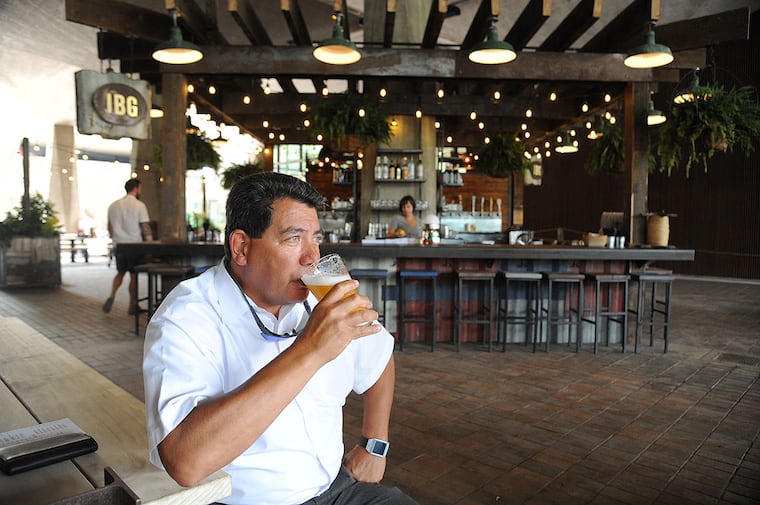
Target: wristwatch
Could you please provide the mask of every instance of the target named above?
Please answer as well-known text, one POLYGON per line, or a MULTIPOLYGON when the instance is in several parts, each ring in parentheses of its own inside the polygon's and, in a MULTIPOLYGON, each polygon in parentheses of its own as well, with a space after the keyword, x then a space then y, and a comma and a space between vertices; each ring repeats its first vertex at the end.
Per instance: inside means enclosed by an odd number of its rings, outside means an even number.
POLYGON ((389 449, 389 442, 380 439, 372 438, 367 438, 362 436, 360 438, 359 445, 363 447, 369 453, 375 456, 380 457, 386 457, 389 449))

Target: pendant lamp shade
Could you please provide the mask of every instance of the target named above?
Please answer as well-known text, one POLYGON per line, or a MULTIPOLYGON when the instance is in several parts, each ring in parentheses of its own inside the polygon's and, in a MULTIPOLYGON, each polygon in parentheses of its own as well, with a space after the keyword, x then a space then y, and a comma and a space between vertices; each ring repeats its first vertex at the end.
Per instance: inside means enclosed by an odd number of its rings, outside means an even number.
POLYGON ((190 42, 184 40, 180 29, 177 25, 176 11, 172 9, 172 14, 173 24, 170 30, 170 36, 169 40, 159 43, 152 54, 152 58, 162 63, 173 64, 188 64, 197 62, 203 58, 203 54, 198 46, 190 42))
POLYGON ((655 42, 655 36, 654 31, 649 30, 646 35, 646 40, 645 44, 634 48, 624 60, 625 65, 632 68, 653 68, 663 66, 672 62, 674 58, 669 47, 655 42))
POLYGON ((510 62, 516 59, 517 55, 512 45, 505 41, 500 40, 498 34, 496 27, 492 24, 489 28, 486 40, 474 46, 467 56, 472 62, 482 64, 502 64, 510 62))
POLYGON ((562 141, 555 149, 558 153, 565 154, 570 153, 574 153, 578 151, 577 141, 572 140, 570 132, 566 132, 562 137, 562 141))
POLYGON ((647 118, 647 125, 652 126, 661 124, 667 121, 667 119, 663 112, 659 110, 654 108, 654 103, 650 98, 649 103, 647 118))
POLYGON ((317 46, 313 51, 314 58, 321 62, 336 65, 344 65, 356 63, 361 59, 361 54, 356 45, 346 38, 341 23, 342 16, 339 12, 337 16, 336 26, 334 27, 332 37, 321 42, 317 46))

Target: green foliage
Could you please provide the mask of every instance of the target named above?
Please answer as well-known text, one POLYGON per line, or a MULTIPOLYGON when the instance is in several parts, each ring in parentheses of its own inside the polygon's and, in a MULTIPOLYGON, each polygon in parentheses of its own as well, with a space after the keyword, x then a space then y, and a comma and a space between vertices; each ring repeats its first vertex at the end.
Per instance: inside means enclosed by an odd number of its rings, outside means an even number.
MULTIPOLYGON (((188 133, 186 137, 187 147, 187 170, 198 170, 204 167, 209 167, 216 171, 221 161, 221 157, 216 151, 208 138, 201 134, 188 133)), ((154 147, 154 163, 160 170, 163 166, 162 157, 162 145, 157 143, 154 147)))
POLYGON ((621 166, 624 160, 625 153, 623 128, 617 124, 606 124, 603 131, 603 135, 592 142, 588 157, 585 163, 585 170, 591 175, 596 175, 603 172, 616 173, 621 172, 621 166))
POLYGON ((52 236, 57 235, 61 226, 51 204, 43 198, 41 194, 35 193, 30 199, 30 205, 28 214, 24 216, 23 207, 23 196, 19 206, 8 212, 4 221, 0 222, 0 244, 9 245, 12 237, 20 236, 27 237, 52 236))
POLYGON ((527 148, 515 133, 499 133, 491 137, 490 143, 486 144, 480 151, 478 159, 475 163, 475 168, 478 173, 492 177, 503 178, 508 176, 514 172, 520 173, 531 168, 530 160, 523 155, 527 148))
POLYGON ((222 187, 227 190, 231 189, 234 184, 241 179, 247 176, 264 171, 263 165, 261 159, 257 158, 254 162, 241 164, 233 164, 224 170, 221 175, 221 179, 222 187))
POLYGON ((349 135, 354 136, 363 144, 373 143, 387 143, 391 137, 391 130, 384 111, 376 104, 354 94, 337 94, 329 97, 314 109, 311 119, 314 132, 322 135, 326 142, 342 143, 349 135), (361 106, 365 109, 365 116, 360 118, 358 111, 361 106))
POLYGON ((753 88, 748 86, 726 90, 722 85, 706 85, 695 88, 694 92, 695 100, 672 105, 667 122, 660 127, 656 150, 659 171, 671 174, 674 169, 683 167, 687 178, 694 164, 701 165, 707 173, 707 163, 717 151, 732 151, 736 146, 748 157, 753 150, 753 139, 760 135, 760 109, 753 88))

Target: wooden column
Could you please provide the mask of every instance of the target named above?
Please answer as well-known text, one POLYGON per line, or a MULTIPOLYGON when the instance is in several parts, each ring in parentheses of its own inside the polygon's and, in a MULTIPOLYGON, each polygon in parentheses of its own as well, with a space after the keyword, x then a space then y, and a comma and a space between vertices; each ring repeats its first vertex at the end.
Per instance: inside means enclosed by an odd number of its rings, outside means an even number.
POLYGON ((159 191, 161 198, 161 208, 158 220, 158 238, 167 241, 187 241, 185 213, 185 175, 187 164, 186 116, 187 84, 186 78, 183 74, 173 73, 163 73, 162 78, 162 92, 164 111, 161 136, 162 140, 162 167, 161 186, 159 191))
POLYGON ((647 131, 647 109, 649 97, 649 83, 628 83, 625 90, 624 103, 625 167, 625 195, 627 196, 625 204, 625 215, 628 221, 629 244, 646 244, 646 218, 643 214, 648 211, 648 159, 649 143, 647 131))

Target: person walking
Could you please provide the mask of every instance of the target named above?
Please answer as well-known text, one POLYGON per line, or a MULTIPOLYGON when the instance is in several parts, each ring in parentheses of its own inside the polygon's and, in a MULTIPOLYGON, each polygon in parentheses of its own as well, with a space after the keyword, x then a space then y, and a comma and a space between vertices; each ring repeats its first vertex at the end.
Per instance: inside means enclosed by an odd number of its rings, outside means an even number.
POLYGON ((108 209, 108 230, 111 237, 115 253, 117 272, 112 282, 111 292, 102 307, 103 312, 110 313, 117 290, 121 285, 126 273, 130 272, 128 314, 133 316, 139 309, 137 303, 136 282, 134 268, 137 264, 143 262, 141 258, 125 257, 119 254, 117 244, 122 243, 149 241, 153 239, 149 215, 146 205, 139 200, 141 192, 141 180, 132 177, 124 184, 126 195, 112 203, 108 209))

